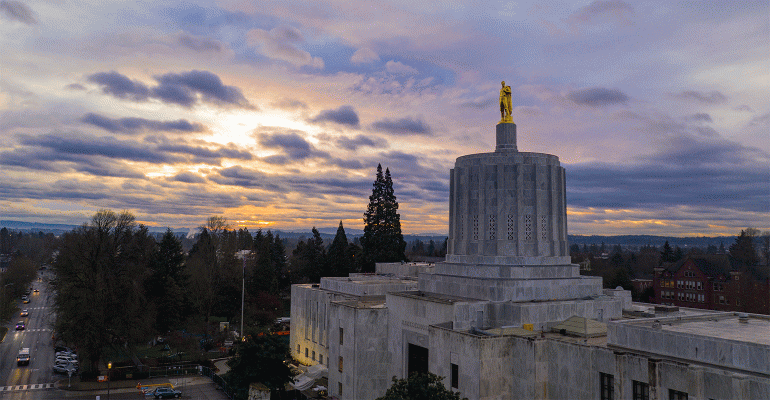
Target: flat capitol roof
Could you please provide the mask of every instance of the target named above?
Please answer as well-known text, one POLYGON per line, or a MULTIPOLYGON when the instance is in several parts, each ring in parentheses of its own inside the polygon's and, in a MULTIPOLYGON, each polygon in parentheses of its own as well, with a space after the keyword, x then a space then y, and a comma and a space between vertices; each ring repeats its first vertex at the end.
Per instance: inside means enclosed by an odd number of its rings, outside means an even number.
POLYGON ((738 316, 726 318, 719 318, 700 320, 684 320, 679 323, 675 322, 671 325, 663 323, 660 329, 667 331, 677 332, 701 336, 705 336, 735 341, 748 342, 770 346, 770 319, 762 318, 749 317, 747 323, 740 322, 738 316))

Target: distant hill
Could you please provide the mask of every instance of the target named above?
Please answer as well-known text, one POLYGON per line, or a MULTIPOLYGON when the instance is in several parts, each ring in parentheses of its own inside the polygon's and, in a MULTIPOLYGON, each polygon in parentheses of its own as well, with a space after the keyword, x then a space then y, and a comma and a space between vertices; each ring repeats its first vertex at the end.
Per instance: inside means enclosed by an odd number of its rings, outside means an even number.
POLYGON ((657 247, 661 247, 667 240, 672 247, 678 246, 682 248, 700 247, 703 248, 713 245, 719 247, 722 243, 726 249, 735 241, 736 236, 698 237, 677 237, 665 236, 643 235, 628 235, 606 236, 593 235, 589 236, 581 235, 568 235, 568 240, 569 244, 588 245, 595 244, 599 245, 603 243, 608 247, 616 245, 638 247, 649 245, 657 247))
MULTIPOLYGON (((672 247, 678 246, 683 248, 696 247, 704 248, 713 245, 719 247, 722 243, 727 249, 735 240, 736 236, 698 237, 684 237, 641 235, 621 235, 613 236, 591 235, 568 235, 569 244, 587 245, 604 243, 608 247, 616 245, 638 247, 649 245, 660 247, 668 240, 672 247)), ((53 224, 8 220, 0 220, 0 228, 4 227, 14 231, 53 233, 57 235, 70 231, 79 225, 53 224)), ((431 240, 439 244, 445 239, 446 235, 435 233, 427 233, 425 234, 404 234, 405 241, 410 242, 416 240, 427 242, 431 240)), ((306 239, 312 237, 312 230, 287 231, 270 229, 274 233, 285 239, 306 239)), ((336 235, 337 227, 322 227, 318 229, 322 238, 331 240, 336 235)), ((176 228, 171 230, 180 236, 196 235, 198 231, 197 227, 193 228, 176 228)), ((350 241, 363 235, 363 230, 346 228, 345 232, 350 241)), ((162 233, 166 231, 167 227, 147 227, 151 233, 162 233)), ((252 234, 257 230, 251 230, 252 234)))

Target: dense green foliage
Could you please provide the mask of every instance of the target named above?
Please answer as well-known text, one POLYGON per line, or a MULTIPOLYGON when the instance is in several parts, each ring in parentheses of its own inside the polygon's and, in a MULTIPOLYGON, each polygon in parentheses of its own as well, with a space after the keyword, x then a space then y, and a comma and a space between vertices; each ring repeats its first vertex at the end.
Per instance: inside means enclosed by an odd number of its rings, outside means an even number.
POLYGON ((393 382, 390 388, 388 388, 384 396, 378 398, 378 400, 461 400, 460 394, 447 389, 442 382, 443 378, 431 373, 414 373, 406 379, 397 379, 393 376, 393 382))
POLYGON ((362 267, 364 272, 372 272, 376 262, 396 262, 406 260, 405 253, 406 244, 403 238, 401 230, 400 217, 398 213, 398 203, 394 193, 392 180, 388 168, 383 175, 382 167, 378 164, 376 177, 373 187, 372 194, 369 198, 369 204, 364 215, 364 233, 361 239, 363 262, 362 267))
POLYGON ((148 237, 146 228, 136 226, 134 217, 126 212, 118 214, 102 209, 92 219, 90 224, 84 225, 63 236, 59 248, 59 253, 53 266, 57 276, 53 284, 56 291, 56 330, 65 341, 74 345, 83 352, 94 371, 100 359, 103 347, 112 342, 123 343, 145 339, 150 327, 150 319, 145 317, 145 299, 142 287, 153 257, 153 239, 148 237))
POLYGON ((236 399, 246 399, 250 383, 258 382, 262 383, 273 391, 282 391, 286 383, 292 382, 293 373, 284 362, 290 357, 288 344, 279 337, 274 335, 265 334, 260 336, 256 335, 250 337, 244 342, 240 342, 237 346, 237 353, 228 363, 230 370, 225 376, 227 383, 236 389, 236 399))

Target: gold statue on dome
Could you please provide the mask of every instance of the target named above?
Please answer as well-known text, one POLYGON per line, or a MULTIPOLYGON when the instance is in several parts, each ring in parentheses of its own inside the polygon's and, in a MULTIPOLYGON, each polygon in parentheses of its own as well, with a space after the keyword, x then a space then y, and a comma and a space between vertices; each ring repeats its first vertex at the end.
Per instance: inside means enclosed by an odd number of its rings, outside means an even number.
POLYGON ((500 99, 499 99, 501 115, 501 119, 499 123, 513 123, 512 117, 511 86, 506 86, 505 81, 501 81, 502 87, 500 91, 500 99))

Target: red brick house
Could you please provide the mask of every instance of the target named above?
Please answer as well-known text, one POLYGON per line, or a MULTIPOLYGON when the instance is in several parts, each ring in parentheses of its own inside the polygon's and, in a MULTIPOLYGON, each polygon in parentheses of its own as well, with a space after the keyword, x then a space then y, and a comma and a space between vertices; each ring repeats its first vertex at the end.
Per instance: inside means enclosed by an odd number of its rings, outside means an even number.
POLYGON ((763 271, 758 267, 741 270, 733 268, 728 257, 724 255, 692 255, 670 265, 656 268, 653 284, 655 294, 653 302, 683 307, 765 314, 770 314, 770 282, 767 271, 763 271))

